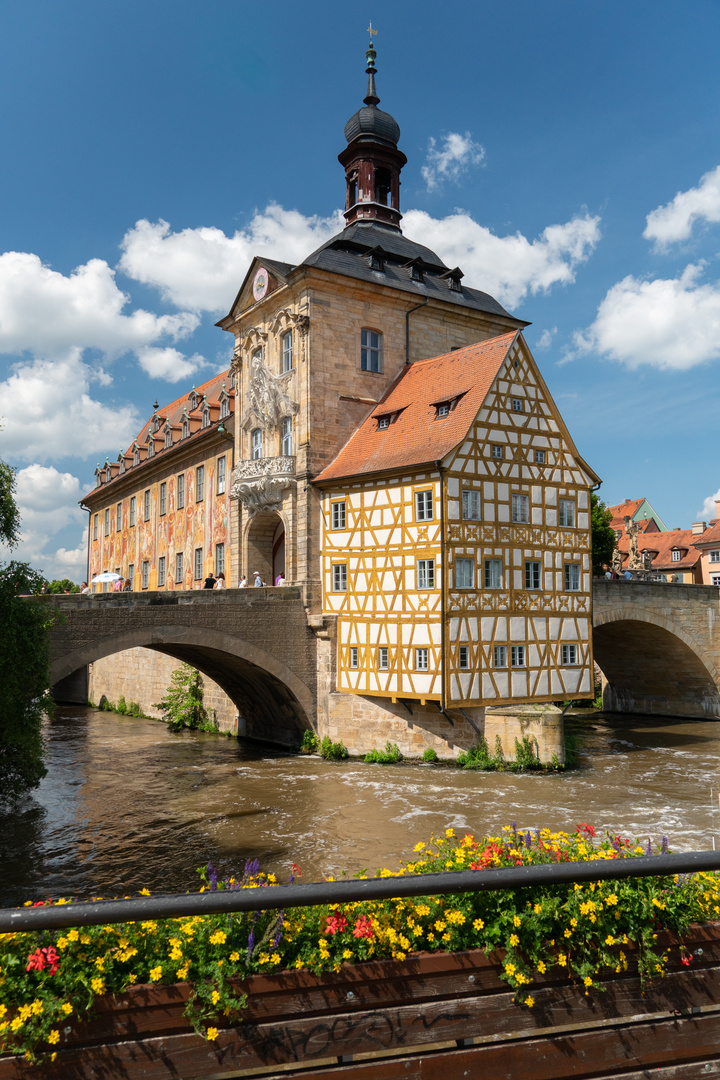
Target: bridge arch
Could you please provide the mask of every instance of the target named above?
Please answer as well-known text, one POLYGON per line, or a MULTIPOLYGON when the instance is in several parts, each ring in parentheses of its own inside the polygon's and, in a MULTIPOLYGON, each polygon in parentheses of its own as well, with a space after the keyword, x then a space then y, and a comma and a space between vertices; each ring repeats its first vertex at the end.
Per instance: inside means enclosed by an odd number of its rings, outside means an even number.
POLYGON ((603 691, 603 707, 608 711, 654 715, 720 717, 720 674, 712 656, 680 622, 654 611, 646 619, 635 603, 620 603, 607 610, 595 611, 593 630, 593 649, 595 660, 607 681, 603 691))
POLYGON ((216 682, 234 703, 247 724, 247 734, 252 737, 291 746, 299 744, 304 730, 311 728, 316 705, 313 693, 303 681, 278 657, 234 634, 199 625, 162 624, 140 627, 99 637, 55 658, 51 668, 51 681, 54 685, 74 672, 104 657, 138 647, 148 648, 188 663, 216 682))

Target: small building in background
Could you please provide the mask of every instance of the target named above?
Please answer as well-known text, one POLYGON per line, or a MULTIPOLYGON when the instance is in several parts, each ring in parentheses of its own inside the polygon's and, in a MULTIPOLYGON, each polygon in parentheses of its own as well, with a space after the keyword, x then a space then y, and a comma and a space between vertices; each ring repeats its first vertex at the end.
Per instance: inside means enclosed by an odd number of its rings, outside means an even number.
POLYGON ((625 519, 629 518, 632 523, 638 524, 642 533, 651 532, 665 532, 667 528, 657 513, 645 498, 626 499, 623 503, 606 507, 612 514, 611 527, 615 532, 618 539, 625 533, 625 519))

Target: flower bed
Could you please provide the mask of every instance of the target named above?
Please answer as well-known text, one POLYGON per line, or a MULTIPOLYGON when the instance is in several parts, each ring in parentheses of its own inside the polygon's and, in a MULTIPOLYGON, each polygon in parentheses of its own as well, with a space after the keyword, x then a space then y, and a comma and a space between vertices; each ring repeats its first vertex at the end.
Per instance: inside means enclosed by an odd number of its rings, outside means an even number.
MULTIPOLYGON (((99 1062, 118 1057, 117 1070, 138 1058, 146 1076, 167 1076, 167 1039, 177 1040, 171 1063, 176 1075, 202 1075, 198 1060, 215 1071, 228 1064, 242 1068, 377 1050, 377 1023, 396 1033, 382 1046, 397 1047, 418 1043, 475 1037, 481 1020, 484 1034, 550 1028, 559 1016, 630 1015, 644 992, 643 1006, 677 1007, 701 962, 713 974, 704 984, 709 992, 720 956, 718 927, 688 930, 692 922, 708 922, 720 914, 720 883, 715 875, 699 874, 679 880, 673 876, 383 901, 370 901, 244 914, 202 916, 65 930, 0 935, 0 1037, 6 1058, 0 1058, 0 1076, 31 1075, 16 1055, 47 1059, 38 1076, 62 1067, 67 1075, 91 1075, 87 1048, 91 1043, 99 1062), (700 962, 691 946, 702 938, 706 943, 700 962), (420 1001, 424 1021, 416 1023, 420 1001)), ((456 840, 452 832, 415 849, 416 859, 393 873, 417 874, 450 869, 483 869, 543 862, 627 858, 651 852, 620 837, 595 838, 589 825, 572 834, 520 833, 511 828, 498 838, 456 840)), ((250 863, 241 881, 216 882, 211 870, 204 871, 206 888, 239 888, 276 882, 250 863)))

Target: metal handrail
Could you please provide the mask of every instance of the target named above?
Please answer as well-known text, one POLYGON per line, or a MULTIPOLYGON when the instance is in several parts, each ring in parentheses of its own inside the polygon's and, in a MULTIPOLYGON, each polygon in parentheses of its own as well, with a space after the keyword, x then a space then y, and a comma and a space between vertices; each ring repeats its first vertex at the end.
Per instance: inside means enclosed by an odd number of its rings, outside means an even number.
POLYGON ((190 893, 34 907, 0 909, 0 933, 129 922, 197 915, 265 910, 281 910, 322 904, 358 902, 396 898, 524 888, 568 883, 670 875, 720 870, 720 850, 683 853, 525 866, 488 870, 452 871, 428 874, 333 881, 299 885, 265 886, 190 893))

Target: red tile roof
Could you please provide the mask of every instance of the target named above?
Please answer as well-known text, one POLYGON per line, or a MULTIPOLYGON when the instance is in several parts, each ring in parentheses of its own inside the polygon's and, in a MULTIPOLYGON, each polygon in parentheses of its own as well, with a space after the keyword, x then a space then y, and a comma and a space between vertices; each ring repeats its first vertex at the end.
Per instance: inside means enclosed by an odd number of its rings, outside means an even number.
POLYGON ((440 460, 464 439, 518 333, 511 332, 437 357, 415 362, 403 368, 380 402, 355 432, 336 457, 314 480, 319 483, 342 477, 388 471, 440 460), (455 402, 448 416, 437 420, 436 404, 455 402), (378 430, 378 417, 389 416, 394 417, 386 430, 378 430))
MULTIPOLYGON (((700 551, 694 546, 694 542, 701 538, 692 536, 692 530, 670 530, 662 532, 641 533, 638 537, 638 549, 641 554, 646 550, 653 552, 653 570, 669 571, 694 569, 700 558, 700 551), (681 549, 681 560, 672 561, 672 552, 674 548, 681 549)), ((618 547, 622 554, 624 563, 629 553, 630 538, 624 534, 618 541, 618 547)))
POLYGON ((607 507, 613 516, 611 523, 611 527, 616 530, 624 526, 624 518, 627 516, 632 519, 634 515, 645 500, 644 498, 632 500, 627 500, 623 503, 607 507))
POLYGON ((701 548, 707 545, 711 546, 720 544, 720 520, 715 520, 710 522, 708 527, 703 533, 699 534, 694 537, 694 543, 701 548))
MULTIPOLYGON (((220 396, 224 387, 229 399, 229 412, 233 412, 235 391, 230 386, 230 370, 225 370, 199 386, 193 388, 197 397, 197 405, 195 411, 191 409, 190 395, 192 391, 188 391, 169 404, 158 408, 146 422, 128 449, 119 456, 124 456, 126 464, 126 475, 141 467, 146 462, 147 439, 154 417, 159 417, 161 425, 159 431, 155 436, 156 457, 165 451, 164 444, 164 433, 166 421, 168 420, 173 431, 173 449, 180 443, 176 433, 182 431, 182 422, 185 411, 190 419, 197 421, 195 431, 191 430, 190 436, 181 442, 186 446, 203 431, 200 425, 203 404, 210 405, 212 425, 219 417, 220 396), (133 450, 136 442, 141 451, 140 465, 133 466, 133 450)), ((105 485, 105 481, 96 483, 96 490, 105 485)), ((106 465, 102 465, 103 476, 106 465)))

